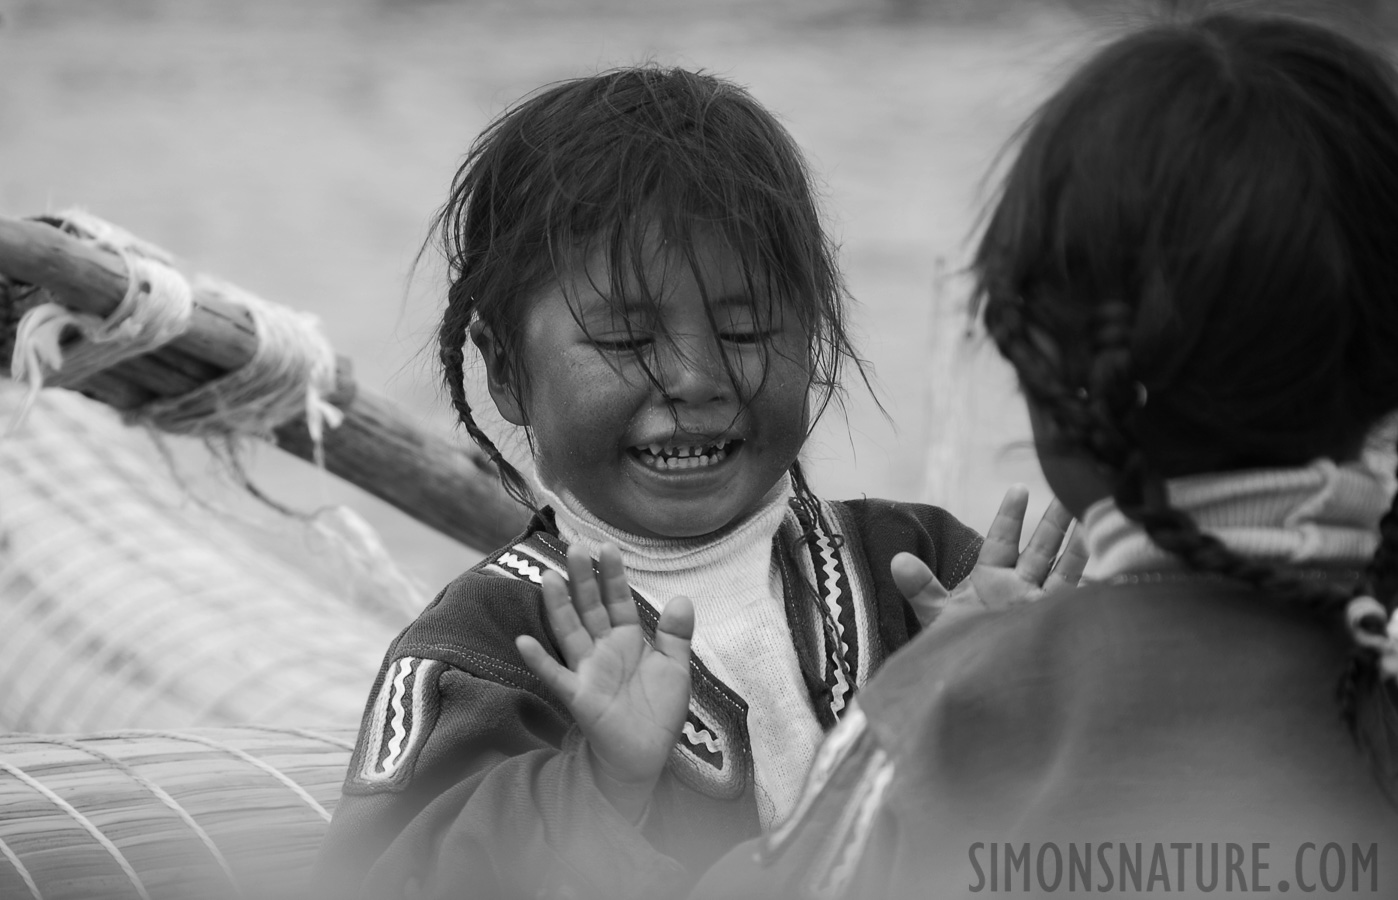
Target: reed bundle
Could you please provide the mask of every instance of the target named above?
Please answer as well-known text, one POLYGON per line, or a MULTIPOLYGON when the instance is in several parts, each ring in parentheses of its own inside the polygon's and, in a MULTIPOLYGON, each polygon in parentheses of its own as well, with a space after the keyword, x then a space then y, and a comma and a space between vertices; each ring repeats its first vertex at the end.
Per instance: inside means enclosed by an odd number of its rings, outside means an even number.
MULTIPOLYGON (((124 426, 113 412, 70 391, 44 391, 25 429, 0 441, 0 730, 67 732, 119 728, 258 723, 357 722, 386 645, 416 611, 356 599, 369 583, 328 584, 273 553, 252 531, 188 501, 140 433, 124 426)), ((23 391, 0 379, 0 423, 12 417, 23 391)))
POLYGON ((308 897, 310 869, 336 803, 355 735, 344 728, 317 730, 253 727, 196 730, 117 732, 76 736, 0 735, 0 898, 42 900, 170 900, 192 898, 255 900, 308 897))

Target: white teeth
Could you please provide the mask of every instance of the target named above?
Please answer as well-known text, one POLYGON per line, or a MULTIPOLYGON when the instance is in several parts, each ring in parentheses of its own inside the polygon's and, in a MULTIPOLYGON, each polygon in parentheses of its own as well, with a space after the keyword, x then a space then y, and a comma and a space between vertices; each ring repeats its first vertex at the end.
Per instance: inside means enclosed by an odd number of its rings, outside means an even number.
POLYGON ((651 468, 665 470, 699 468, 716 464, 725 460, 734 441, 726 439, 707 445, 664 445, 655 443, 635 448, 640 461, 651 468))
POLYGON ((651 444, 644 448, 637 448, 639 452, 638 456, 642 463, 652 468, 665 470, 688 469, 706 467, 722 462, 728 455, 732 441, 726 440, 706 447, 691 445, 666 447, 658 444, 651 444))

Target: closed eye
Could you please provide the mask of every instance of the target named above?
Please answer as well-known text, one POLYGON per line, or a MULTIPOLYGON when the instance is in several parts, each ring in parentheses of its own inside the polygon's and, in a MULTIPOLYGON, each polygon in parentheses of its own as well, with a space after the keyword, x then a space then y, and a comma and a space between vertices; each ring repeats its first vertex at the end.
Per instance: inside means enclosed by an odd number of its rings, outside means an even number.
POLYGON ((754 345, 768 341, 772 333, 768 331, 737 331, 720 333, 720 339, 727 343, 742 345, 754 345))
POLYGON ((647 337, 636 337, 623 339, 609 340, 593 338, 591 341, 592 345, 603 352, 618 353, 634 352, 640 350, 653 343, 653 338, 647 337))

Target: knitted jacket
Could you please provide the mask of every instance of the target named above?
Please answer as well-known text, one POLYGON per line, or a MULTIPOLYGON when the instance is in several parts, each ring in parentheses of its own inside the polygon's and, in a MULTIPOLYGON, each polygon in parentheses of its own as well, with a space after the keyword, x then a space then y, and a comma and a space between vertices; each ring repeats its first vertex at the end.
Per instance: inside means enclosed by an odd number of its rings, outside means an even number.
MULTIPOLYGON (((343 793, 320 858, 323 881, 334 896, 389 900, 400 897, 665 897, 684 892, 703 869, 735 844, 759 833, 743 698, 712 676, 699 658, 693 660, 689 719, 639 827, 621 817, 593 784, 582 735, 561 703, 529 672, 515 650, 515 636, 530 634, 561 661, 536 582, 545 567, 562 570, 564 547, 546 514, 536 518, 518 541, 492 554, 446 588, 389 649, 372 693, 343 793)), ((890 561, 898 552, 914 552, 949 588, 970 573, 979 551, 980 537, 940 508, 877 500, 822 504, 830 530, 800 550, 796 532, 784 526, 772 543, 781 568, 792 637, 815 711, 827 729, 836 722, 865 678, 918 630, 917 619, 890 578, 890 561)), ((637 596, 643 627, 654 631, 656 610, 637 596)))

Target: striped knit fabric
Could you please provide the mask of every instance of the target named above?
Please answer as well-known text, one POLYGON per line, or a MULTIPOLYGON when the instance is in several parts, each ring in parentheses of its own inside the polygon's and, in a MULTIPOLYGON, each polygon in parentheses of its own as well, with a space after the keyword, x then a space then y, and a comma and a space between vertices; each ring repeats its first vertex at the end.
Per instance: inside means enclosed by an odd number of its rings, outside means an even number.
MULTIPOLYGON (((1215 535, 1229 548, 1248 557, 1298 564, 1331 564, 1365 562, 1377 547, 1377 524, 1388 507, 1392 490, 1381 475, 1362 463, 1339 465, 1323 458, 1301 468, 1248 471, 1194 476, 1168 481, 1167 490, 1172 505, 1190 514, 1204 532, 1215 535)), ((1124 516, 1109 497, 1091 506, 1083 516, 1090 556, 1086 577, 1097 581, 1125 573, 1174 568, 1183 565, 1177 557, 1155 545, 1141 527, 1124 516)))

